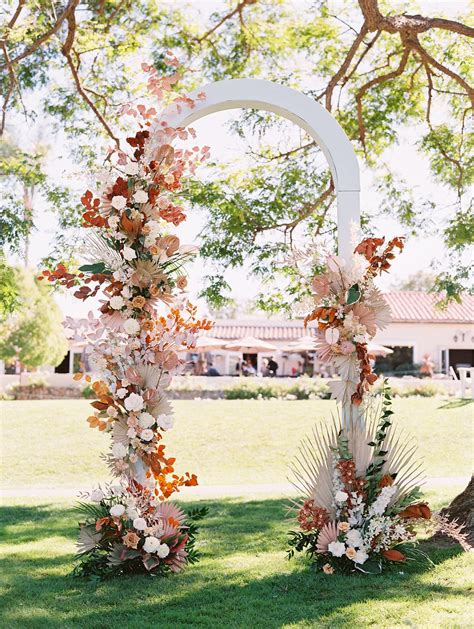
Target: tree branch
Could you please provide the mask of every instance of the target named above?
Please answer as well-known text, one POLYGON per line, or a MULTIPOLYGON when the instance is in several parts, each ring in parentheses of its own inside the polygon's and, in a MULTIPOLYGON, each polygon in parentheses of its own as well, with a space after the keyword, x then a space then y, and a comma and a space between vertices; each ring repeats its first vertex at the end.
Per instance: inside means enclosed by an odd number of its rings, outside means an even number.
MULTIPOLYGON (((24 51, 11 60, 11 64, 13 65, 32 54, 54 35, 57 34, 63 24, 75 10, 80 0, 69 0, 68 4, 58 18, 54 25, 34 42, 31 46, 27 47, 24 51)), ((7 65, 6 63, 0 66, 0 71, 6 69, 7 65)))
POLYGON ((362 104, 362 98, 369 89, 375 86, 395 78, 401 75, 405 69, 410 53, 410 48, 405 48, 402 55, 399 65, 396 69, 390 72, 372 79, 363 85, 358 91, 356 95, 357 115, 360 140, 365 150, 365 127, 363 119, 362 104))
POLYGON ((78 68, 75 64, 72 57, 71 52, 74 52, 72 47, 74 42, 76 25, 75 16, 74 12, 69 14, 67 19, 68 27, 68 33, 61 50, 66 59, 75 83, 77 91, 84 101, 95 115, 111 139, 113 139, 117 147, 120 148, 120 143, 118 139, 114 134, 111 128, 93 101, 89 97, 85 89, 82 85, 79 75, 78 68))
POLYGON ((325 91, 325 106, 328 111, 332 111, 332 95, 335 88, 339 81, 343 76, 350 65, 365 36, 368 32, 368 29, 365 23, 364 23, 359 33, 353 42, 343 62, 336 73, 331 79, 328 84, 325 91))
POLYGON ((196 40, 200 44, 205 40, 223 25, 227 21, 231 19, 238 14, 242 24, 242 12, 245 7, 254 4, 256 4, 258 0, 241 0, 234 9, 225 15, 211 28, 203 35, 196 40))

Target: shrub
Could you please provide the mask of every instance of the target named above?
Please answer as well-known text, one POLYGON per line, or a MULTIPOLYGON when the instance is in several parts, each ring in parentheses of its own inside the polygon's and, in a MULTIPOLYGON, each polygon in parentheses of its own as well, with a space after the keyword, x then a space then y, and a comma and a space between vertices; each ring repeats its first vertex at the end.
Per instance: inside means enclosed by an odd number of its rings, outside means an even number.
POLYGON ((295 399, 299 400, 318 399, 327 399, 331 396, 328 386, 322 380, 312 379, 308 377, 301 377, 293 383, 283 382, 276 380, 265 380, 241 379, 234 385, 225 389, 224 393, 225 399, 295 399))
POLYGON ((88 384, 81 390, 81 394, 84 398, 88 399, 91 399, 96 397, 96 395, 90 384, 88 384))
POLYGON ((11 391, 22 390, 33 390, 42 388, 46 388, 48 386, 48 382, 46 378, 41 376, 35 377, 29 377, 26 384, 20 384, 18 383, 11 386, 11 391))

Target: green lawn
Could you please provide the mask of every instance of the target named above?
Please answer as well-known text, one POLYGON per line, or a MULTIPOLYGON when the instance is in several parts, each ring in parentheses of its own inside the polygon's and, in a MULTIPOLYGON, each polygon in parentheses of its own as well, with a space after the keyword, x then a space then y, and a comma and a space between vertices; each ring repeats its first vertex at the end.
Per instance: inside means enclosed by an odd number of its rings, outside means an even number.
MULTIPOLYGON (((77 524, 70 499, 10 498, 2 505, 0 522, 2 577, 0 628, 104 628, 116 625, 127 628, 224 627, 260 628, 267 627, 467 627, 473 624, 469 597, 473 559, 455 546, 433 547, 428 540, 421 543, 436 565, 430 569, 404 565, 381 577, 338 577, 315 574, 301 557, 288 563, 285 558, 285 534, 290 525, 285 519, 285 498, 251 495, 245 487, 242 497, 199 500, 211 508, 199 537, 202 563, 168 579, 126 578, 95 585, 68 577, 72 565, 77 524)), ((329 415, 331 402, 228 402, 176 402, 177 424, 169 436, 170 449, 178 455, 182 467, 199 473, 204 484, 283 483, 287 467, 300 439, 314 423, 329 415)), ((97 459, 109 439, 86 427, 87 403, 83 402, 4 402, 2 409, 5 487, 85 486, 106 474, 97 459)), ((403 400, 396 400, 397 420, 418 438, 429 476, 460 476, 469 474, 472 440, 470 406, 443 409, 440 400, 403 400)), ((446 504, 462 487, 455 485, 434 487, 427 496, 434 509, 446 504)))
POLYGON ((284 556, 285 534, 288 525, 284 519, 284 500, 270 499, 245 502, 234 499, 206 501, 212 512, 203 524, 200 548, 203 554, 202 561, 181 574, 162 580, 142 577, 118 579, 95 586, 83 580, 67 578, 71 569, 76 517, 69 505, 63 503, 10 505, 2 509, 3 533, 6 539, 2 558, 4 579, 2 628, 102 628, 114 626, 140 629, 150 627, 241 627, 245 628, 282 627, 469 627, 471 621, 469 593, 470 577, 470 556, 455 548, 436 549, 424 544, 436 564, 433 569, 417 569, 408 565, 381 576, 333 577, 314 573, 301 558, 288 563, 284 556))
MULTIPOLYGON (((266 483, 285 483, 288 464, 295 454, 301 438, 309 432, 315 422, 325 421, 335 407, 331 401, 179 401, 175 402, 176 424, 166 437, 169 453, 175 455, 181 468, 197 473, 203 485, 266 483)), ((89 428, 86 420, 91 406, 85 400, 66 401, 2 402, 3 448, 6 486, 87 486, 107 477, 107 470, 98 455, 108 447, 109 437, 89 428)), ((445 409, 446 403, 435 399, 399 399, 394 402, 395 420, 417 439, 421 456, 425 459, 426 472, 429 477, 465 476, 470 474, 472 458, 472 405, 445 409)))

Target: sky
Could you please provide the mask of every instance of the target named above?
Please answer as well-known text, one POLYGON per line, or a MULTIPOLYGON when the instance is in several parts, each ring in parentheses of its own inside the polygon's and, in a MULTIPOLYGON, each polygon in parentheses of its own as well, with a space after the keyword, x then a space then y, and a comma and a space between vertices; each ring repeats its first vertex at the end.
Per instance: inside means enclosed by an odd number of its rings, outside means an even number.
MULTIPOLYGON (((430 175, 427 161, 416 149, 416 128, 401 128, 397 145, 387 151, 383 158, 414 190, 421 189, 424 197, 433 198, 440 204, 440 211, 455 200, 453 193, 445 187, 434 183, 430 175)), ((420 270, 427 270, 429 264, 435 255, 445 266, 449 264, 449 258, 444 250, 442 239, 436 235, 423 235, 408 238, 405 250, 393 266, 393 273, 381 279, 378 286, 387 291, 395 282, 408 277, 420 270)), ((239 112, 232 110, 209 115, 193 124, 197 134, 197 143, 210 145, 212 159, 226 161, 241 158, 246 148, 246 143, 238 140, 226 128, 239 112)), ((37 211, 41 219, 38 223, 41 227, 31 238, 31 263, 35 264, 48 253, 55 239, 56 219, 46 211, 38 199, 37 211)), ((238 301, 246 301, 259 292, 259 285, 257 281, 248 277, 245 268, 233 270, 226 275, 233 289, 232 296, 238 301)), ((362 167, 361 208, 372 213, 376 210, 380 202, 371 173, 362 167)), ((197 236, 203 225, 203 214, 190 210, 186 221, 177 230, 183 244, 196 242, 197 236)), ((84 316, 94 303, 80 302, 70 296, 58 296, 57 301, 66 315, 84 316)), ((53 147, 52 156, 47 168, 59 179, 72 170, 73 165, 61 155, 60 147, 53 147)), ((437 8, 456 12, 465 8, 466 2, 418 2, 421 11, 432 13, 437 8)), ((393 218, 377 219, 377 232, 390 237, 406 233, 393 218)), ((202 264, 198 261, 188 268, 190 277, 191 297, 202 287, 202 264)), ((87 174, 76 172, 78 195, 82 187, 87 187, 87 174)), ((201 309, 206 310, 206 305, 200 302, 201 309)))

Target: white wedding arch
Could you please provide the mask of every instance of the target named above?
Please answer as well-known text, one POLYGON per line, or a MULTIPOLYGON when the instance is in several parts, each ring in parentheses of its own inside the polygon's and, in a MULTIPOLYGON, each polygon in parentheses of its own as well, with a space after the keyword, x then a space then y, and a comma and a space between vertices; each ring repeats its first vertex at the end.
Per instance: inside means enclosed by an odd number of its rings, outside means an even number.
MULTIPOLYGON (((245 108, 262 109, 279 115, 295 123, 307 132, 317 143, 325 155, 332 173, 336 192, 337 206, 338 254, 349 263, 354 245, 353 238, 360 225, 360 175, 358 161, 352 144, 339 124, 331 114, 315 100, 294 89, 269 81, 257 79, 232 79, 207 84, 188 95, 195 102, 192 108, 183 107, 177 111, 176 106, 172 105, 165 111, 161 120, 166 122, 171 128, 185 127, 210 114, 230 109, 245 108)), ((343 425, 349 426, 350 421, 363 421, 363 413, 349 401, 342 406, 341 417, 343 425)))
POLYGON ((360 225, 360 178, 358 162, 353 146, 341 127, 332 115, 313 99, 291 88, 265 80, 253 79, 231 79, 208 84, 188 96, 195 101, 192 110, 185 107, 179 113, 173 105, 164 114, 163 119, 172 127, 185 127, 210 114, 230 109, 245 108, 260 109, 275 113, 295 123, 307 132, 317 143, 326 157, 334 180, 337 202, 338 252, 345 259, 350 259, 353 227, 360 225), (204 94, 206 98, 200 99, 198 94, 204 94))

